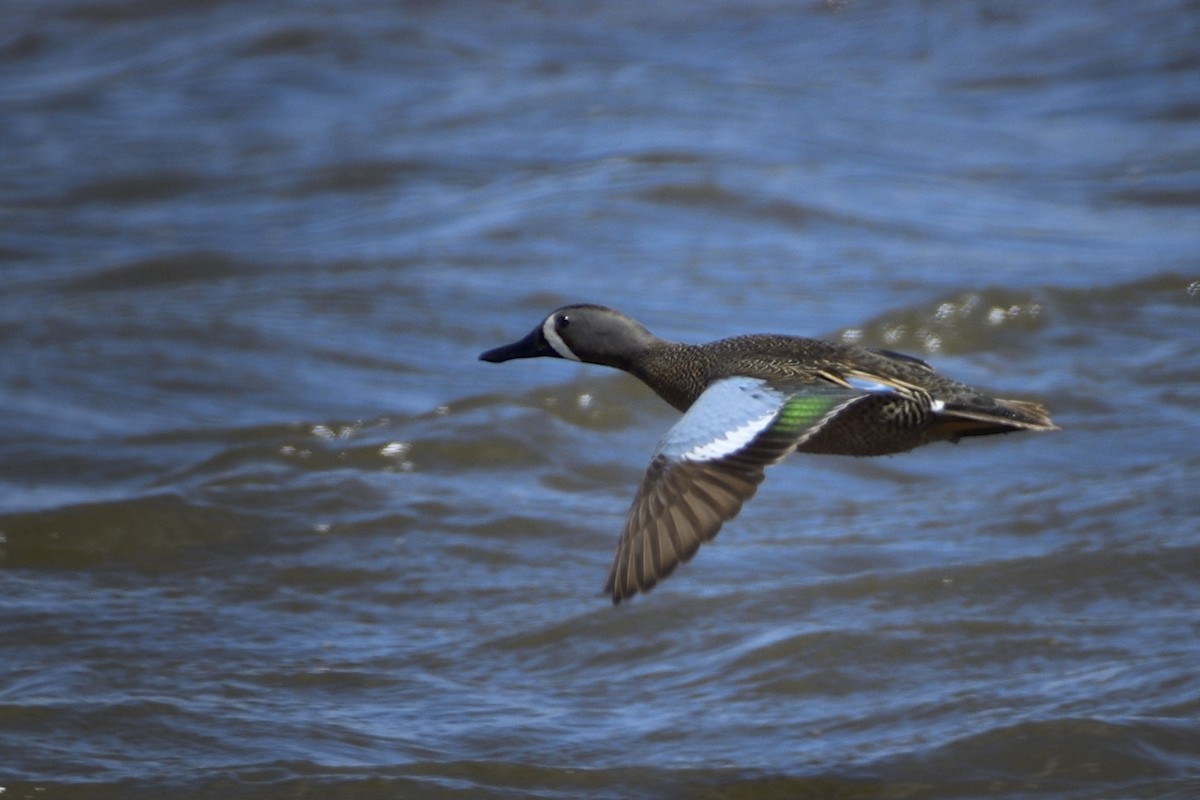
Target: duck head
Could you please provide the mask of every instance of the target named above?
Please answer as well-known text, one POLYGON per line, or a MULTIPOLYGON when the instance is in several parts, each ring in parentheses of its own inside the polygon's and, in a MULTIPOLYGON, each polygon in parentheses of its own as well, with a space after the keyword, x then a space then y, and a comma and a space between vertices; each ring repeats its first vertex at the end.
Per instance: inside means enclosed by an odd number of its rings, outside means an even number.
POLYGON ((525 337, 515 342, 489 350, 478 356, 481 360, 496 363, 522 358, 553 357, 614 367, 627 370, 637 357, 658 340, 643 325, 613 309, 593 304, 575 304, 559 308, 549 315, 525 337))

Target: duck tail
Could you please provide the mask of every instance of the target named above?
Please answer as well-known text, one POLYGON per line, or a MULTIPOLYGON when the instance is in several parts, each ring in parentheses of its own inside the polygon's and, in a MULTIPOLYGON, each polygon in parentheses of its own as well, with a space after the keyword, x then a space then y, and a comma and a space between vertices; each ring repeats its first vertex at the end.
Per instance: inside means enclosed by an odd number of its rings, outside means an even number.
POLYGON ((985 407, 947 402, 942 411, 942 417, 937 427, 952 440, 967 436, 990 435, 1024 430, 1043 431, 1059 430, 1044 407, 1037 403, 1019 400, 995 399, 995 405, 985 407))

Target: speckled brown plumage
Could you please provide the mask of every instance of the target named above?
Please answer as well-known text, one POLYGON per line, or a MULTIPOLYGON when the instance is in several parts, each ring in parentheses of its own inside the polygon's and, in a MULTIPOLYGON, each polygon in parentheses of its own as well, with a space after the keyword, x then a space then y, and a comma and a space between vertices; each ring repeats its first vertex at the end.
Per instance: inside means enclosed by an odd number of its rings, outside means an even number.
POLYGON ((943 378, 922 360, 893 352, 788 335, 752 334, 696 345, 661 340, 636 321, 603 306, 583 304, 559 308, 521 341, 483 353, 479 358, 494 362, 538 356, 558 357, 615 367, 633 374, 685 415, 668 433, 646 472, 628 515, 605 587, 615 604, 649 588, 689 558, 756 492, 765 468, 794 452, 863 456, 903 452, 928 443, 1023 430, 1057 429, 1041 405, 1025 401, 996 399, 962 383, 943 378), (714 429, 715 419, 729 422, 725 429, 714 429))

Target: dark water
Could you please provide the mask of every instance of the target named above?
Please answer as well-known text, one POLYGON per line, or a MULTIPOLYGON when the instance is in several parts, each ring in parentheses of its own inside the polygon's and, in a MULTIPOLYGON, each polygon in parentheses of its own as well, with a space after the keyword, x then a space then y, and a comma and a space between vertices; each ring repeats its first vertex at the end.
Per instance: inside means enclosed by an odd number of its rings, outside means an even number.
POLYGON ((1196 3, 660 3, 10 2, 0 8, 0 401, 0 782, 5 798, 111 797, 1196 798, 1200 791, 1200 12, 1196 3), (556 304, 585 300, 619 306, 662 335, 696 341, 755 330, 838 336, 916 353, 957 378, 1049 406, 1063 431, 935 447, 887 459, 797 458, 775 470, 755 501, 700 556, 648 596, 614 610, 599 594, 623 515, 652 446, 676 415, 631 378, 563 362, 478 363, 478 352, 523 334, 556 304))

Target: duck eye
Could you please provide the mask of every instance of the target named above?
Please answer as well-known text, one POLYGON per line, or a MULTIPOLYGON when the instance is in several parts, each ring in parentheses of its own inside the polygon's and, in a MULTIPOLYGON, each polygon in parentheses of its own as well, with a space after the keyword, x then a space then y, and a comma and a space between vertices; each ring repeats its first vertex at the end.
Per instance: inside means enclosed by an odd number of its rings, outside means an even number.
POLYGON ((556 331, 560 332, 569 326, 571 321, 570 317, 564 314, 559 316, 556 320, 555 327, 556 331))

